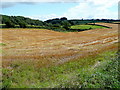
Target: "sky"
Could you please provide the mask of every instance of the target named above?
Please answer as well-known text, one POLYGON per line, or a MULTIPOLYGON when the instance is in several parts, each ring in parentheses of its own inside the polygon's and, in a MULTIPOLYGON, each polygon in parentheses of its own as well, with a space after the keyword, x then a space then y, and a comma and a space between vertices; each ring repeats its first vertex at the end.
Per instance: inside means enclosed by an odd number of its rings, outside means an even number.
POLYGON ((118 19, 118 4, 119 0, 8 0, 2 0, 0 5, 2 10, 1 11, 0 13, 5 15, 16 16, 23 16, 28 17, 34 19, 38 19, 44 21, 50 19, 56 18, 67 17, 69 19, 102 19, 106 18, 107 19, 118 19))

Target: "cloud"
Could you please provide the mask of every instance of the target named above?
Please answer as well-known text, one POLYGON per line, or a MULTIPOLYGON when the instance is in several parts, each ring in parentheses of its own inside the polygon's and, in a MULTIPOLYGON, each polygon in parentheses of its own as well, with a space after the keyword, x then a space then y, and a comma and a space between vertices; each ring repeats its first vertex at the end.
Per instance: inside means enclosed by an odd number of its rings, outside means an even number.
POLYGON ((76 2, 87 1, 85 0, 5 0, 3 1, 1 2, 76 2))
MULTIPOLYGON (((64 13, 60 16, 55 14, 53 14, 38 16, 39 17, 35 16, 35 17, 41 20, 46 20, 51 18, 55 18, 66 17, 69 19, 82 19, 80 18, 89 19, 93 18, 95 19, 99 19, 97 18, 101 19, 105 18, 112 19, 117 19, 118 17, 118 10, 113 10, 113 12, 110 8, 114 7, 112 6, 117 6, 119 1, 120 0, 112 0, 114 1, 106 0, 87 0, 84 2, 79 2, 78 5, 74 6, 75 7, 70 8, 64 13)), ((57 0, 59 1, 61 0, 57 0)), ((78 1, 80 0, 76 0, 78 1)))
POLYGON ((64 17, 64 16, 68 18, 68 19, 72 19, 89 18, 87 19, 92 18, 118 18, 118 10, 111 11, 113 10, 109 9, 113 7, 113 6, 117 6, 119 1, 120 0, 4 0, 4 4, 2 0, 2 6, 3 8, 7 8, 13 6, 17 4, 35 4, 39 2, 61 2, 65 3, 72 2, 76 2, 79 4, 75 6, 71 8, 70 8, 64 13, 60 16, 61 15, 57 15, 53 13, 48 15, 30 16, 33 18, 42 20, 46 20, 52 18, 60 17, 64 17), (10 3, 7 2, 12 2, 10 3))
POLYGON ((33 19, 38 19, 44 21, 50 19, 63 17, 55 14, 50 14, 48 15, 41 15, 37 16, 39 15, 35 16, 27 16, 33 19))
POLYGON ((110 7, 111 9, 114 5, 118 5, 118 1, 120 0, 108 1, 110 0, 88 0, 84 3, 80 3, 76 6, 71 8, 66 12, 64 13, 64 17, 65 16, 71 19, 78 18, 78 19, 83 18, 89 18, 87 19, 92 18, 116 18, 117 20, 118 16, 118 10, 111 11, 110 7))
POLYGON ((37 4, 37 2, 18 2, 18 4, 29 4, 27 5, 31 4, 29 5, 33 4, 37 4))
POLYGON ((2 2, 1 5, 2 8, 6 8, 11 7, 15 5, 17 4, 14 2, 9 2, 11 3, 6 2, 2 2))
POLYGON ((1 2, 1 7, 3 8, 7 8, 12 7, 18 4, 29 4, 27 5, 31 4, 29 5, 34 4, 36 4, 36 2, 1 2))
POLYGON ((46 3, 50 2, 49 3, 59 2, 57 3, 65 3, 74 2, 72 3, 77 2, 86 1, 84 0, 3 0, 5 1, 2 0, 1 3, 1 7, 4 8, 8 8, 16 5, 17 4, 34 4, 42 2, 46 3))

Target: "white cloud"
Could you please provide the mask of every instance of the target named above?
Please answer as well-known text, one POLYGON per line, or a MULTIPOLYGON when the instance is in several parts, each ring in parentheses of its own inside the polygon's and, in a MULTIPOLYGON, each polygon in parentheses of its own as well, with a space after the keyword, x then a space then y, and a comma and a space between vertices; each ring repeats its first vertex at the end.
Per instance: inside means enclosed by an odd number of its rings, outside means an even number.
POLYGON ((71 19, 78 18, 78 19, 83 18, 113 18, 117 19, 118 17, 118 10, 111 11, 111 10, 110 8, 115 5, 118 5, 118 1, 120 0, 112 0, 114 1, 106 0, 88 0, 84 3, 78 3, 80 4, 76 6, 71 8, 65 13, 64 14, 65 16, 71 19))
POLYGON ((111 19, 117 19, 118 17, 118 10, 111 11, 110 8, 115 5, 118 5, 118 1, 120 0, 111 0, 113 1, 107 0, 86 0, 86 2, 81 3, 80 1, 79 4, 74 7, 71 8, 66 12, 62 15, 61 16, 54 14, 40 16, 38 17, 36 15, 36 18, 38 18, 41 20, 45 20, 54 18, 67 17, 69 19, 82 19, 80 18, 89 19, 93 18, 95 19, 99 18, 100 19, 106 18, 111 19))
MULTIPOLYGON (((58 18, 66 16, 69 19, 74 19, 89 18, 113 18, 117 19, 118 17, 118 10, 111 11, 111 9, 110 8, 115 5, 118 5, 119 0, 2 0, 2 2, 6 2, 7 4, 4 3, 4 5, 3 3, 4 7, 9 7, 13 5, 16 5, 14 4, 10 5, 10 3, 8 5, 8 2, 21 2, 24 4, 33 4, 39 2, 76 2, 79 4, 74 7, 68 9, 65 13, 60 16, 55 14, 44 15, 36 16, 30 16, 33 18, 42 20, 46 20, 52 18, 58 18)), ((17 4, 19 3, 15 3, 17 4)))
POLYGON ((35 16, 27 16, 33 19, 38 19, 44 21, 49 19, 58 18, 62 17, 55 14, 51 14, 47 15, 41 15, 37 16, 39 15, 35 16))
POLYGON ((2 0, 2 2, 80 2, 85 0, 2 0))

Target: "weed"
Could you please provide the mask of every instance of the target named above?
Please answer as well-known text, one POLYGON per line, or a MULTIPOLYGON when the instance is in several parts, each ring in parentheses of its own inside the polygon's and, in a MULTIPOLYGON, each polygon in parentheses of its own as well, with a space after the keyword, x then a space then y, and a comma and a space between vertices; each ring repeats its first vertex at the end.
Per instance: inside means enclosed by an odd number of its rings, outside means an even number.
POLYGON ((6 46, 6 44, 4 43, 0 43, 0 46, 6 46))

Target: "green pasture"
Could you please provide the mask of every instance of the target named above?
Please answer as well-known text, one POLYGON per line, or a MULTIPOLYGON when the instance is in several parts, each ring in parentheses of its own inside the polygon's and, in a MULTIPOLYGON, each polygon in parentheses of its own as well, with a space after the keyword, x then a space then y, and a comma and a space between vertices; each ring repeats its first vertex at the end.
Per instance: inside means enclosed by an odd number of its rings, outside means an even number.
POLYGON ((74 25, 70 27, 72 28, 70 29, 82 29, 80 30, 87 29, 97 29, 108 28, 106 27, 94 25, 74 25))

